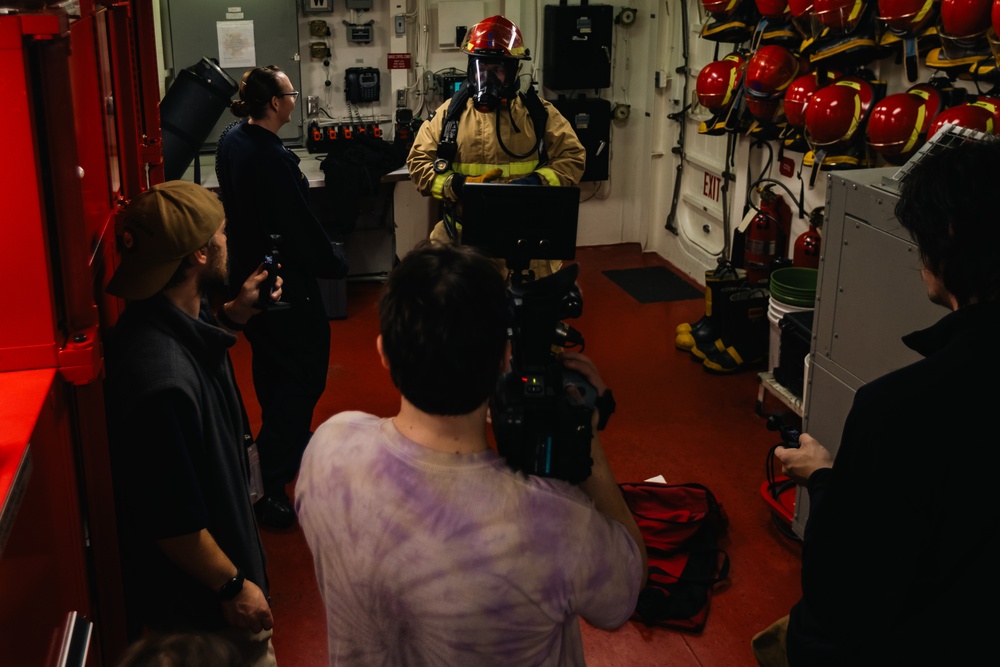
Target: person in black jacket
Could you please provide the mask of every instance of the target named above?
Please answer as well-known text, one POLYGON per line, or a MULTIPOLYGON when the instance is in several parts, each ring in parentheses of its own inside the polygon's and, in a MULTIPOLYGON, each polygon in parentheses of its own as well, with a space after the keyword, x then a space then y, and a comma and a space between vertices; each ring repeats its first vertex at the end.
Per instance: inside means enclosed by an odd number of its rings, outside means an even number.
POLYGON ((238 100, 232 102, 231 112, 244 119, 227 130, 219 143, 216 168, 227 219, 232 276, 248 275, 275 246, 280 250, 280 272, 284 280, 283 301, 291 306, 283 310, 271 309, 251 321, 244 332, 251 345, 253 382, 262 415, 262 425, 256 439, 259 448, 265 495, 255 506, 260 524, 278 529, 292 526, 296 518, 285 488, 296 477, 301 457, 311 433, 313 411, 326 386, 330 349, 330 328, 316 278, 343 278, 349 269, 341 244, 333 244, 308 205, 308 183, 299 168, 299 158, 284 146, 277 133, 289 121, 298 96, 286 74, 274 65, 247 70, 240 83, 238 100))
MULTIPOLYGON (((216 195, 199 185, 181 180, 156 185, 131 201, 122 218, 121 261, 106 291, 129 302, 108 336, 106 347, 109 448, 115 494, 129 639, 134 641, 146 633, 207 632, 235 643, 247 664, 263 667, 275 665, 270 639, 273 622, 268 596, 266 561, 251 503, 253 471, 244 436, 243 410, 227 351, 237 341, 233 334, 255 316, 260 288, 268 276, 258 264, 235 298, 213 313, 208 298, 226 288, 227 258, 224 211, 216 195)), ((281 279, 270 299, 281 297, 281 279)))
POLYGON ((1000 593, 997 578, 990 575, 1000 544, 1000 521, 993 484, 1000 459, 994 417, 998 398, 991 382, 1000 374, 1000 356, 992 353, 1000 331, 1000 227, 997 223, 996 187, 1000 180, 1000 142, 971 140, 958 146, 937 145, 905 173, 895 214, 918 246, 928 298, 950 311, 931 327, 906 335, 902 341, 925 358, 860 387, 846 420, 836 458, 810 435, 801 434, 799 448, 776 448, 785 475, 808 488, 810 508, 803 539, 802 596, 787 616, 753 639, 754 651, 761 665, 975 665, 995 650, 995 616, 982 608, 1000 593))

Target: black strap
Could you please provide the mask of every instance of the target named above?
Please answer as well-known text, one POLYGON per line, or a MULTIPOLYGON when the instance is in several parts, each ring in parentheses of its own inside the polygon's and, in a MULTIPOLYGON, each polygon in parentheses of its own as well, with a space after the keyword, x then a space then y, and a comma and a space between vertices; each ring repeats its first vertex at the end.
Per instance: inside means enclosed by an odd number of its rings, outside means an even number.
POLYGON ((448 170, 457 153, 458 122, 461 115, 471 94, 467 82, 464 82, 452 97, 443 122, 437 150, 438 159, 447 161, 447 169, 438 170, 438 174, 448 170))
POLYGON ((538 166, 541 166, 548 162, 548 156, 544 141, 548 115, 547 111, 541 101, 534 86, 530 86, 527 94, 521 94, 533 123, 538 147, 539 159, 538 166))

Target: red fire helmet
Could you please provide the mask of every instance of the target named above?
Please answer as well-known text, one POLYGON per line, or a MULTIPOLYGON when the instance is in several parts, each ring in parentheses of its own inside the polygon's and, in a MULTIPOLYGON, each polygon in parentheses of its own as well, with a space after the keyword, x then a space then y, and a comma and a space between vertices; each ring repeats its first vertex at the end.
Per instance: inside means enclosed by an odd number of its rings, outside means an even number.
POLYGON ((521 33, 517 26, 508 19, 500 15, 495 15, 482 20, 475 24, 468 30, 465 41, 461 49, 470 55, 476 55, 524 60, 531 60, 524 45, 521 33))
POLYGON ((814 12, 817 18, 824 26, 841 31, 849 31, 854 29, 861 17, 865 6, 864 0, 814 0, 814 12))
POLYGON ((745 86, 749 94, 756 97, 771 97, 779 95, 786 89, 799 73, 801 63, 799 58, 785 47, 771 44, 759 47, 754 53, 747 64, 745 86))
MULTIPOLYGON (((938 87, 930 83, 918 83, 907 89, 906 92, 917 96, 923 100, 928 128, 931 121, 945 108, 946 104, 945 96, 938 87)), ((923 128, 926 132, 927 127, 923 128)))
POLYGON ((756 7, 760 15, 765 18, 772 19, 779 19, 783 18, 789 14, 789 4, 788 0, 755 0, 756 7))
POLYGON ((987 39, 997 64, 997 67, 1000 68, 1000 0, 993 0, 991 11, 991 24, 992 30, 987 31, 987 39))
POLYGON ((912 33, 922 28, 934 15, 933 9, 935 0, 878 0, 878 16, 891 29, 900 33, 912 33))
POLYGON ((811 98, 805 110, 805 134, 810 145, 821 147, 833 146, 848 141, 854 137, 866 118, 874 97, 874 92, 869 82, 857 77, 844 77, 818 90, 811 98))
POLYGON ((992 0, 941 0, 940 9, 942 33, 955 38, 969 38, 984 34, 991 24, 992 0))
POLYGON ((979 95, 972 101, 985 107, 991 110, 994 118, 993 125, 995 134, 1000 128, 1000 99, 992 95, 986 94, 984 95, 979 95))
POLYGON ((716 18, 723 18, 729 16, 739 7, 741 0, 702 0, 703 6, 707 12, 716 18))
POLYGON ((813 0, 788 0, 789 11, 792 17, 792 22, 803 36, 808 37, 812 32, 811 19, 814 9, 813 0))
POLYGON ((814 5, 813 0, 788 0, 788 4, 789 10, 793 17, 799 19, 807 18, 814 10, 814 5))
POLYGON ((944 110, 936 116, 928 130, 928 138, 932 138, 946 123, 990 134, 995 134, 996 126, 994 118, 995 105, 986 104, 978 102, 966 102, 944 110))
POLYGON ((729 108, 733 100, 745 66, 745 59, 741 54, 733 52, 721 60, 712 62, 701 69, 696 80, 696 90, 699 102, 702 106, 717 114, 729 108))
POLYGON ((923 97, 907 92, 889 95, 874 105, 867 123, 868 143, 892 164, 900 164, 917 150, 922 143, 931 120, 927 113, 923 97))
POLYGON ((823 86, 834 81, 839 77, 841 73, 821 70, 816 71, 797 77, 789 86, 784 95, 784 112, 788 124, 801 130, 805 125, 805 111, 807 103, 814 93, 823 86))

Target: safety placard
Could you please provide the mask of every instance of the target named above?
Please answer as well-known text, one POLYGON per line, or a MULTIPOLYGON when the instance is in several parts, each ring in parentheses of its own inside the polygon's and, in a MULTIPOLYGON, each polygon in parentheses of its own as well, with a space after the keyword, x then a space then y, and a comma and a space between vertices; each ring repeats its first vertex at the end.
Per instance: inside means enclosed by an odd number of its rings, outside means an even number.
POLYGON ((387 53, 387 69, 411 69, 411 53, 387 53))

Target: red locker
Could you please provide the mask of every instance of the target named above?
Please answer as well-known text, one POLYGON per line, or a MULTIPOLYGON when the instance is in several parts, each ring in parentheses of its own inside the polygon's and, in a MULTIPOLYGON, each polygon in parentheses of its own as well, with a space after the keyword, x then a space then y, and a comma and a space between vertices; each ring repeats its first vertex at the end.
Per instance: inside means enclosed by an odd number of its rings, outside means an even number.
POLYGON ((125 648, 125 624, 102 387, 103 373, 102 330, 114 324, 122 304, 102 291, 115 266, 115 220, 128 201, 152 183, 162 181, 156 64, 151 0, 109 3, 81 0, 79 16, 67 16, 65 9, 29 9, 0 16, 0 91, 6 103, 6 126, 0 171, 0 192, 4 212, 0 222, 5 255, 4 306, 0 322, 0 558, 0 587, 5 603, 0 610, 0 642, 4 647, 3 665, 33 667, 68 664, 111 665, 125 648))

